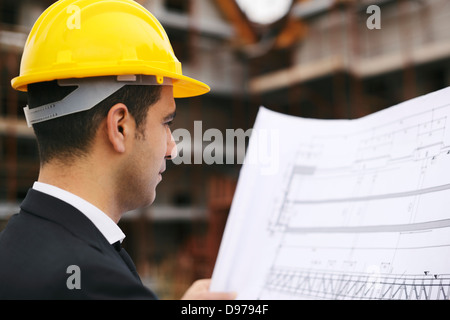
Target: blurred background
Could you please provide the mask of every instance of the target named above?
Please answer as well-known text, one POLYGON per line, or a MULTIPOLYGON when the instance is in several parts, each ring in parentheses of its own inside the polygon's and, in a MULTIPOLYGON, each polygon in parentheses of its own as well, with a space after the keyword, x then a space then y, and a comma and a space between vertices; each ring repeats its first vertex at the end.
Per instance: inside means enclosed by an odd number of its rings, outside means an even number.
MULTIPOLYGON (((194 135, 194 121, 202 121, 202 129, 217 128, 225 134, 226 129, 252 129, 259 105, 287 114, 309 118, 336 119, 352 119, 361 117, 411 98, 446 87, 450 84, 450 2, 445 0, 345 0, 137 0, 158 18, 167 32, 177 56, 183 65, 183 73, 205 82, 212 87, 211 93, 200 97, 177 100, 177 117, 172 130, 185 127, 194 135), (370 4, 380 7, 380 29, 368 29, 367 22, 374 12, 366 13, 370 4)), ((163 299, 178 299, 195 279, 211 277, 241 166, 236 160, 234 164, 169 164, 163 182, 158 186, 156 202, 151 207, 127 213, 119 224, 127 236, 124 245, 132 257, 145 284, 150 287, 163 299)), ((37 177, 39 168, 38 151, 33 132, 26 125, 22 109, 26 104, 26 94, 15 92, 10 85, 11 79, 18 75, 22 50, 28 34, 39 15, 55 0, 0 0, 0 230, 5 226, 10 216, 18 211, 20 203, 37 177)))

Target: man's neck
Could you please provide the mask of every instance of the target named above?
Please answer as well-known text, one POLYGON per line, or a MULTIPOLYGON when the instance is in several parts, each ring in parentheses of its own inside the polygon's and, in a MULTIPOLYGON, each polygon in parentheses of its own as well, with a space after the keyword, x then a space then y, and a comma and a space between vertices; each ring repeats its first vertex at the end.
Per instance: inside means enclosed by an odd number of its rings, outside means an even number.
POLYGON ((69 165, 63 165, 55 161, 42 166, 40 170, 38 181, 44 183, 49 184, 69 192, 87 201, 101 210, 106 214, 114 221, 118 223, 124 211, 120 210, 119 206, 115 202, 114 192, 110 188, 111 184, 108 177, 98 170, 89 165, 77 163, 69 165))

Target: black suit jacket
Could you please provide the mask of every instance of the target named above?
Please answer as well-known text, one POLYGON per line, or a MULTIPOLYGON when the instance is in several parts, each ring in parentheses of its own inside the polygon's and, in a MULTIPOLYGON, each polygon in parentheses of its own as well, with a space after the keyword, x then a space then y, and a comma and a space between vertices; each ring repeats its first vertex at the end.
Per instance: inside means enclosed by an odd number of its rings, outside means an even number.
POLYGON ((11 217, 4 231, 0 233, 0 299, 156 299, 155 295, 149 290, 143 286, 135 271, 131 260, 127 263, 122 256, 106 239, 90 220, 82 213, 70 205, 52 196, 30 189, 26 197, 22 203, 20 213, 11 217), (67 267, 78 266, 81 289, 69 289, 67 282, 68 278, 76 274, 67 267))

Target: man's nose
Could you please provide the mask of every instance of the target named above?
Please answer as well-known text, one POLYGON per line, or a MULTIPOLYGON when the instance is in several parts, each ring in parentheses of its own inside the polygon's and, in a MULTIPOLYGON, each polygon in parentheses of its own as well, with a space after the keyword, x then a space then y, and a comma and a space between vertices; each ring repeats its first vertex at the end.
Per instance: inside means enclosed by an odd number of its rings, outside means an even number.
POLYGON ((177 146, 172 134, 170 134, 170 138, 168 142, 167 151, 164 159, 171 160, 175 159, 178 155, 178 153, 177 146))

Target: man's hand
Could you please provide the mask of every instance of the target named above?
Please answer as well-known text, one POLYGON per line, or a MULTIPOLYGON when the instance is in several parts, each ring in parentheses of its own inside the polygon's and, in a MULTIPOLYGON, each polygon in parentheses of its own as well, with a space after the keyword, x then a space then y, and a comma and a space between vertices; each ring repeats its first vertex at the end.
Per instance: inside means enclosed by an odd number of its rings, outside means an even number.
POLYGON ((234 300, 237 294, 232 292, 211 292, 209 291, 211 279, 205 279, 201 280, 198 280, 191 285, 191 286, 182 297, 182 300, 234 300))

